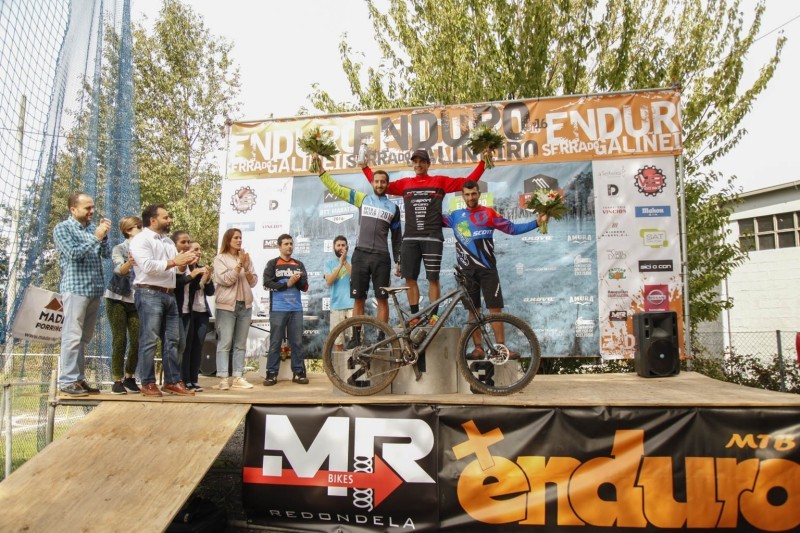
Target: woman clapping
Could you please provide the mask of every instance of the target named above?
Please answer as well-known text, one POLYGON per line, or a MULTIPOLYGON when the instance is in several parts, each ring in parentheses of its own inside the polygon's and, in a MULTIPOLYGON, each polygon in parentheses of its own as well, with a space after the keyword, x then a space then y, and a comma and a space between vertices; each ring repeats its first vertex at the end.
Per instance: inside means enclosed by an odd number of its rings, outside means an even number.
POLYGON ((242 234, 239 229, 230 228, 223 235, 220 252, 214 260, 213 266, 216 289, 216 328, 218 332, 218 343, 216 360, 217 376, 223 378, 215 388, 219 390, 238 389, 249 389, 253 387, 243 376, 244 358, 247 338, 251 320, 251 311, 253 300, 252 288, 256 286, 257 278, 250 256, 242 249, 242 234), (232 345, 233 351, 232 368, 229 373, 228 360, 232 345))

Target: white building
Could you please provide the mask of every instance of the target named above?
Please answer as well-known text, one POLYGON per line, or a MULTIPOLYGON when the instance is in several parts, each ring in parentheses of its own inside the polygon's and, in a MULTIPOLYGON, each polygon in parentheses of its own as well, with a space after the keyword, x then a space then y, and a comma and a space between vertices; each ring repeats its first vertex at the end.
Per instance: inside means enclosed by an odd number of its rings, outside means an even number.
POLYGON ((780 330, 787 333, 800 331, 800 180, 740 194, 742 202, 737 204, 730 218, 732 233, 729 237, 730 242, 738 242, 749 252, 749 259, 733 271, 721 288, 722 294, 731 296, 735 302, 732 310, 723 312, 720 325, 724 332, 764 332, 780 330))

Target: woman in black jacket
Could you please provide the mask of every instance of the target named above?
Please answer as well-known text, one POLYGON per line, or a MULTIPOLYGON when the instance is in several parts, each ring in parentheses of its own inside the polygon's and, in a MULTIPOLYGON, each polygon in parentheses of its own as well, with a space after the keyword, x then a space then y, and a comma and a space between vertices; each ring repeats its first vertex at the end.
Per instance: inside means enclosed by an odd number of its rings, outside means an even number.
MULTIPOLYGON (((181 290, 176 290, 176 297, 183 327, 186 333, 186 342, 181 365, 182 379, 189 390, 199 392, 203 390, 198 381, 200 364, 202 356, 201 352, 207 331, 211 314, 207 296, 214 295, 215 290, 212 278, 212 267, 204 266, 199 263, 188 267, 189 271, 184 284, 181 290)), ((192 242, 189 249, 197 254, 197 258, 201 257, 202 250, 199 243, 192 242)))

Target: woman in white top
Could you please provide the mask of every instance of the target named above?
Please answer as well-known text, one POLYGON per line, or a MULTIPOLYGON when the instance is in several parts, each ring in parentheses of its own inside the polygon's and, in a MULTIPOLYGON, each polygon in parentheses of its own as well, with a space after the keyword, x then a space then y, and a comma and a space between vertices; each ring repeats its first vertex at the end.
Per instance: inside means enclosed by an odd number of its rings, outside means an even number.
POLYGON ((243 376, 244 359, 247 339, 251 320, 251 311, 253 299, 252 288, 256 286, 257 279, 251 259, 242 247, 242 234, 239 229, 230 228, 223 235, 220 252, 214 260, 213 274, 216 287, 215 298, 215 322, 218 335, 217 358, 216 357, 217 376, 222 378, 216 389, 225 390, 230 388, 249 389, 253 387, 243 376), (232 381, 229 377, 228 361, 232 345, 233 347, 232 381))
POLYGON ((139 317, 134 303, 133 284, 133 269, 134 261, 129 251, 130 240, 143 229, 140 217, 129 216, 122 219, 119 224, 120 230, 126 240, 113 248, 111 256, 114 266, 113 275, 104 294, 106 301, 106 309, 112 336, 111 368, 114 381, 112 388, 112 394, 140 393, 134 377, 138 360, 139 317), (126 344, 128 348, 128 355, 125 359, 126 344))

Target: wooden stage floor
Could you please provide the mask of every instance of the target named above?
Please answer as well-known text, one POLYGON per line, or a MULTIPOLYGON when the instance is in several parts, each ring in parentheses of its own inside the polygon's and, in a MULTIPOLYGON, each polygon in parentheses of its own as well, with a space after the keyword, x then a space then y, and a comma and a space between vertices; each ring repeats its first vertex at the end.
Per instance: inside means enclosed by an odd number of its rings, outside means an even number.
MULTIPOLYGON (((219 379, 211 377, 201 377, 201 384, 206 390, 193 397, 165 396, 161 398, 146 398, 139 394, 113 395, 107 390, 98 395, 76 400, 62 397, 58 400, 65 405, 77 402, 170 402, 281 405, 399 404, 420 403, 433 404, 498 405, 564 407, 597 406, 688 407, 761 407, 800 406, 800 395, 756 389, 719 381, 694 372, 683 372, 678 375, 664 378, 642 378, 635 374, 537 375, 527 388, 518 393, 506 396, 492 396, 454 393, 405 395, 386 393, 369 396, 351 396, 337 390, 324 374, 308 374, 310 382, 307 386, 280 380, 276 386, 263 387, 261 377, 254 373, 246 376, 255 388, 248 390, 217 391, 211 388, 219 379)), ((412 372, 409 367, 400 370, 412 372)))
POLYGON ((143 531, 163 531, 191 494, 252 405, 449 404, 548 407, 636 406, 641 407, 749 407, 756 410, 800 405, 800 395, 759 390, 717 381, 696 373, 686 372, 674 377, 645 379, 634 374, 538 375, 524 391, 508 396, 450 394, 349 396, 335 389, 324 374, 309 374, 311 382, 305 386, 282 380, 274 387, 264 387, 258 374, 248 376, 255 387, 250 390, 215 391, 210 387, 219 381, 215 378, 200 378, 206 391, 191 397, 146 398, 141 395, 114 395, 107 391, 84 399, 59 398, 60 403, 98 405, 84 418, 0 484, 0 501, 4 506, 0 518, 0 531, 128 531, 132 526, 143 531))

